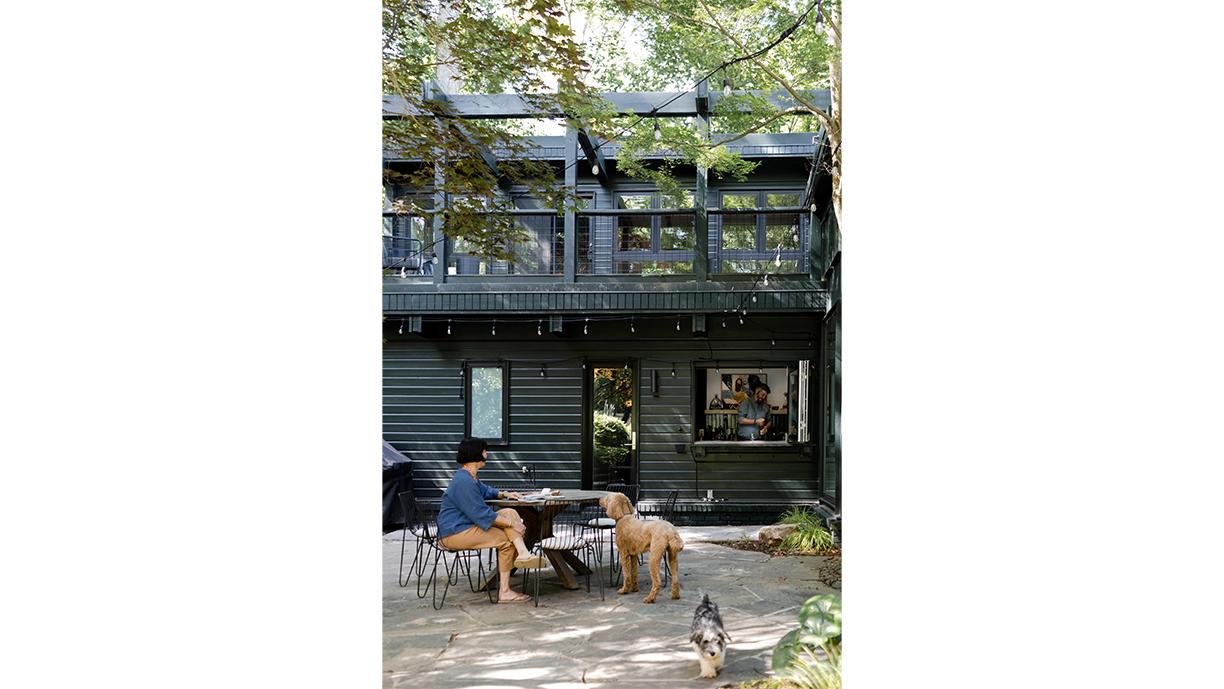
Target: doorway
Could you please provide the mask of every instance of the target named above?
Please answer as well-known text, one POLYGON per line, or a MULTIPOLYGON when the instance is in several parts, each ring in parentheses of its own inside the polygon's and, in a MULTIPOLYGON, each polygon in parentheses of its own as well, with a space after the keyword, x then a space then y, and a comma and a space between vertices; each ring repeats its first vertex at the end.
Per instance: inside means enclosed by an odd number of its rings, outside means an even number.
POLYGON ((637 469, 637 444, 636 365, 629 360, 616 363, 593 363, 587 367, 588 376, 584 386, 587 392, 585 402, 586 416, 584 446, 584 488, 602 487, 609 483, 636 483, 637 469))

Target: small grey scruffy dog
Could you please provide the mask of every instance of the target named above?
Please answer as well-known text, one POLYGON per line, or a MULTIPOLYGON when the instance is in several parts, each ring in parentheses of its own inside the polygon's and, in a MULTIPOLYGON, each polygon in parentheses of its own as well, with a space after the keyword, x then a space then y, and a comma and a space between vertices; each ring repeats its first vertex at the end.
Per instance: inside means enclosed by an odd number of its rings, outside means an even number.
POLYGON ((731 639, 725 632, 717 604, 710 601, 708 594, 705 594, 695 613, 692 624, 690 641, 698 656, 701 669, 701 678, 714 678, 724 663, 726 645, 731 639))

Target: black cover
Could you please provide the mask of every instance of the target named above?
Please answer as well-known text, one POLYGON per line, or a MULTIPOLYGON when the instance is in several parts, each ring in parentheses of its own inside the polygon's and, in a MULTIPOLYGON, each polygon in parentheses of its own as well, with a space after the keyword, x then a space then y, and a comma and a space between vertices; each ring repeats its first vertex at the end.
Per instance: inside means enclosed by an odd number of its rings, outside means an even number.
POLYGON ((384 439, 383 450, 383 534, 403 528, 404 516, 397 494, 402 491, 413 492, 412 460, 398 451, 384 439))

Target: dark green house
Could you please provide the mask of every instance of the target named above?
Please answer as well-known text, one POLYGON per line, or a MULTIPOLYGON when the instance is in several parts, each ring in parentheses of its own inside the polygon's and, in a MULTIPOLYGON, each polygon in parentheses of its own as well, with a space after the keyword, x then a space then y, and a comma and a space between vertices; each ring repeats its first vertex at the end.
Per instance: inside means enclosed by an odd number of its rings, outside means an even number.
MULTIPOLYGON (((384 212, 384 311, 383 438, 413 459, 417 497, 437 500, 453 473, 456 445, 467 434, 489 439, 492 459, 481 478, 501 487, 601 488, 610 481, 638 484, 641 505, 647 508, 678 490, 678 523, 761 523, 797 502, 840 511, 840 249, 821 134, 748 134, 727 147, 761 163, 746 182, 719 181, 692 167, 691 203, 667 209, 657 190, 618 173, 616 143, 593 149, 584 133, 570 129, 566 136, 531 137, 532 155, 555 164, 558 185, 572 185, 586 206, 558 214, 516 188, 506 188, 517 209, 513 215, 531 236, 510 261, 485 261, 443 236, 442 217, 384 212), (736 409, 764 383, 770 424, 760 439, 739 439, 736 409)), ((523 109, 506 104, 512 96, 451 96, 452 106, 464 116, 514 115, 523 109)), ((665 115, 707 118, 717 94, 676 98, 665 115)), ((430 190, 386 185, 388 200, 412 195, 444 208, 448 200, 430 190)), ((678 93, 606 94, 629 111, 678 93)), ((409 171, 420 162, 385 154, 389 170, 409 171)), ((400 116, 394 99, 385 100, 385 117, 400 116)))

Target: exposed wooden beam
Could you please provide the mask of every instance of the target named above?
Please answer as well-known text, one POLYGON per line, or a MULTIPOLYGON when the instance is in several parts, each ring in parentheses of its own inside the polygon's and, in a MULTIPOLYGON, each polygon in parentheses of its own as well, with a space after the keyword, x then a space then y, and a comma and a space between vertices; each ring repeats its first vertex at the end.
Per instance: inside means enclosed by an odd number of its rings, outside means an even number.
POLYGON ((577 133, 578 137, 578 142, 584 153, 588 166, 592 168, 594 175, 602 186, 610 186, 611 182, 606 162, 603 154, 585 130, 580 129, 577 133))
MULTIPOLYGON (((495 155, 487 146, 475 143, 475 139, 467 128, 459 121, 452 121, 445 124, 455 127, 460 133, 464 137, 477 148, 478 153, 497 180, 499 187, 508 192, 512 186, 509 180, 501 174, 495 155)), ((436 82, 431 80, 425 86, 426 99, 438 100, 447 103, 450 107, 454 107, 453 101, 455 97, 446 93, 436 82)))
MULTIPOLYGON (((465 119, 527 118, 560 118, 566 115, 552 103, 542 107, 517 94, 456 94, 448 96, 448 102, 457 117, 465 119)), ((647 115, 655 108, 676 96, 679 92, 642 92, 620 93, 605 92, 598 95, 611 104, 619 115, 647 115)), ((655 117, 696 117, 702 109, 697 102, 699 98, 695 90, 682 94, 674 101, 657 109, 655 117)), ((749 94, 765 97, 776 109, 783 110, 799 107, 798 103, 783 90, 732 91, 733 94, 749 94)), ((388 118, 431 114, 410 109, 401 97, 386 94, 383 98, 383 117, 388 118)), ((803 95, 816 107, 827 110, 831 107, 829 90, 807 90, 803 95)), ((705 109, 713 110, 722 96, 720 91, 707 93, 705 109)), ((740 112, 749 112, 749 107, 739 106, 740 112)))

